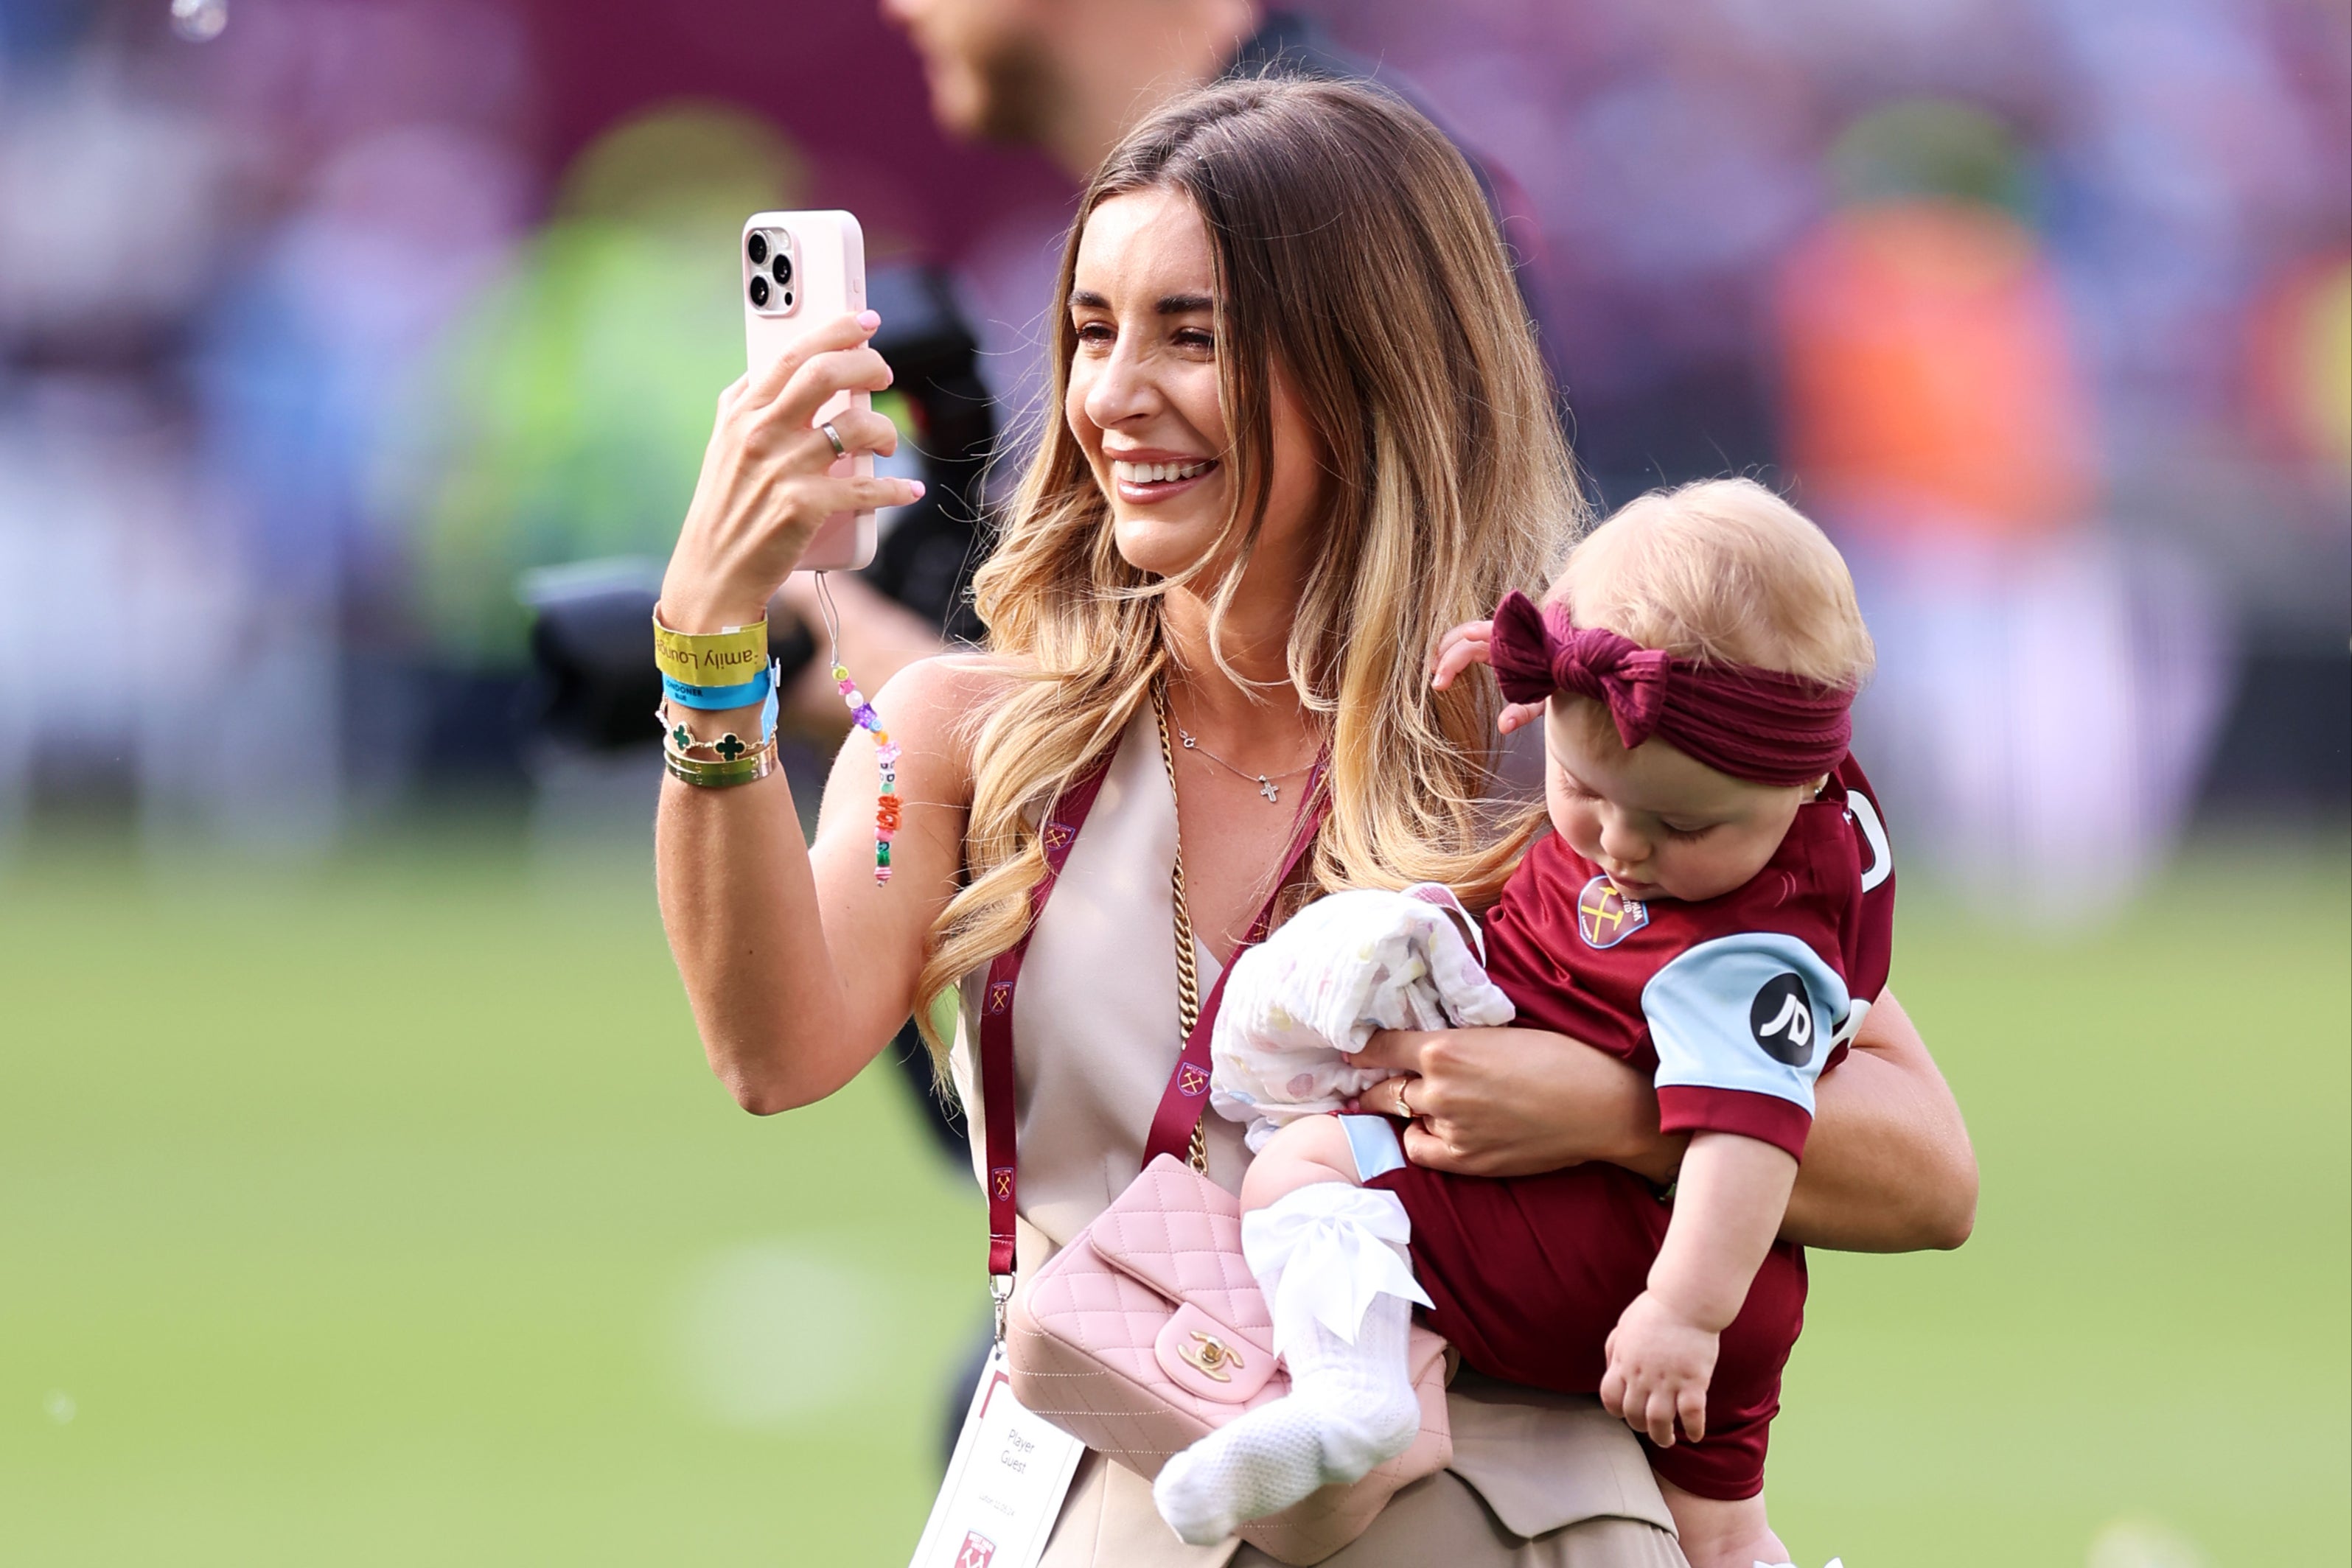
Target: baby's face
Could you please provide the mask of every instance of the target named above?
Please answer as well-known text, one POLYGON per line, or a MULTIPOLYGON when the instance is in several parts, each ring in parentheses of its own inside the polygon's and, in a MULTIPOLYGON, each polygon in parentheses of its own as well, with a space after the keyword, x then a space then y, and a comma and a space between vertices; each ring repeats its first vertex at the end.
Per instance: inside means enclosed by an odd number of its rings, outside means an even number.
POLYGON ((1580 854, 1600 865, 1626 897, 1644 901, 1663 898, 1698 901, 1730 893, 1753 878, 1776 853, 1800 806, 1815 796, 1817 785, 1769 786, 1740 780, 1706 767, 1659 739, 1628 751, 1618 744, 1604 709, 1587 699, 1554 695, 1546 719, 1548 802, 1554 826, 1580 854))

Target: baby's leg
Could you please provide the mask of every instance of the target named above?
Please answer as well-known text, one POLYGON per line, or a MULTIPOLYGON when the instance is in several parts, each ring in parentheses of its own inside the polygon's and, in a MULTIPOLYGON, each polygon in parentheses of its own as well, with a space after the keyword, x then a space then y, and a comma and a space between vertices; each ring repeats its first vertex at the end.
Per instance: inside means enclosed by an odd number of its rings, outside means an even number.
POLYGON ((1408 1349, 1412 1300, 1426 1301, 1396 1249, 1411 1233, 1402 1206, 1393 1194, 1360 1187, 1357 1145, 1395 1145, 1392 1127, 1360 1128, 1352 1139, 1342 1118, 1318 1115, 1289 1124, 1259 1155, 1244 1179, 1243 1250, 1270 1306, 1275 1350, 1287 1362, 1291 1396, 1254 1409, 1169 1459, 1153 1485, 1158 1511, 1182 1539, 1197 1545, 1221 1542, 1244 1521, 1280 1511, 1328 1484, 1354 1481, 1410 1447, 1420 1427, 1421 1410, 1410 1376, 1408 1349))
POLYGON ((1673 1516, 1683 1552, 1692 1568, 1753 1568, 1757 1564, 1786 1564, 1789 1553, 1768 1523, 1763 1493, 1735 1501, 1705 1498, 1676 1486, 1661 1476, 1657 1481, 1673 1516))
POLYGON ((1318 1183, 1334 1182, 1360 1185, 1360 1178, 1349 1137, 1338 1115, 1312 1115, 1298 1119, 1281 1128, 1247 1167, 1241 1190, 1241 1204, 1244 1214, 1265 1209, 1297 1189, 1318 1183))

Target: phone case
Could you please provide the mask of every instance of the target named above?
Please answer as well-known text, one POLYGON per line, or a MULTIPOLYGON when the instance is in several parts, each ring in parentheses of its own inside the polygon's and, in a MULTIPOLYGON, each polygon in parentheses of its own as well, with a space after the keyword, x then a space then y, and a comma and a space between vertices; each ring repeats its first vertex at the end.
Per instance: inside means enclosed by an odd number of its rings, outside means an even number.
MULTIPOLYGON (((852 213, 837 211, 761 212, 745 221, 738 246, 749 363, 754 372, 767 366, 811 328, 866 308, 862 230, 852 213)), ((877 515, 872 509, 834 514, 820 527, 800 565, 803 570, 856 570, 871 563, 877 549, 877 515)), ((812 423, 820 424, 847 409, 869 407, 867 393, 838 393, 821 407, 812 423)), ((836 476, 872 476, 872 455, 859 451, 835 462, 829 472, 836 476)))

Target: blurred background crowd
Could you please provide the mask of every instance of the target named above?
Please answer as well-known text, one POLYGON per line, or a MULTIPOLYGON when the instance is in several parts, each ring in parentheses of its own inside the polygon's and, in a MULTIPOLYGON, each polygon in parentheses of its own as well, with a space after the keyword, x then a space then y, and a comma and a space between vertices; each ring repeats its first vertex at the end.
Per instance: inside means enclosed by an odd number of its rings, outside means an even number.
MULTIPOLYGON (((841 204, 859 212, 873 256, 945 268, 1008 423, 1035 386, 1035 332, 1074 182, 1039 151, 944 136, 908 42, 869 5, 586 0, 5 0, 0 6, 0 835, 60 805, 131 812, 148 832, 315 851, 372 819, 448 791, 549 789, 563 770, 525 724, 526 571, 589 560, 657 570, 692 486, 713 396, 743 362, 730 236, 755 207, 841 204), (133 625, 145 657, 65 685, 34 679, 34 652, 69 644, 94 616, 133 625)), ((1596 497, 1732 471, 1782 486, 1848 549, 1884 654, 1864 725, 1913 849, 1984 895, 2061 922, 2110 908, 2198 810, 2345 814, 2352 599, 2352 23, 2339 0, 1703 0, 1664 7, 1602 0, 1307 1, 1338 43, 1410 79, 1514 188, 1506 205, 1596 497)))

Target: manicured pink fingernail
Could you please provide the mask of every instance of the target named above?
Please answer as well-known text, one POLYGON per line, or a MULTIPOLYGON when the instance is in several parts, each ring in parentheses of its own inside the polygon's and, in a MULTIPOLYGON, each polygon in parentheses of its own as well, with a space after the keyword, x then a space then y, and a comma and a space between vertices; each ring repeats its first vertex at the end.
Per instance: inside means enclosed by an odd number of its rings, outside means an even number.
POLYGON ((923 482, 919 480, 909 481, 915 498, 919 499, 925 495, 927 487, 923 482))
POLYGON ((856 319, 860 327, 869 332, 878 328, 881 319, 877 312, 868 309, 859 313, 856 319))

